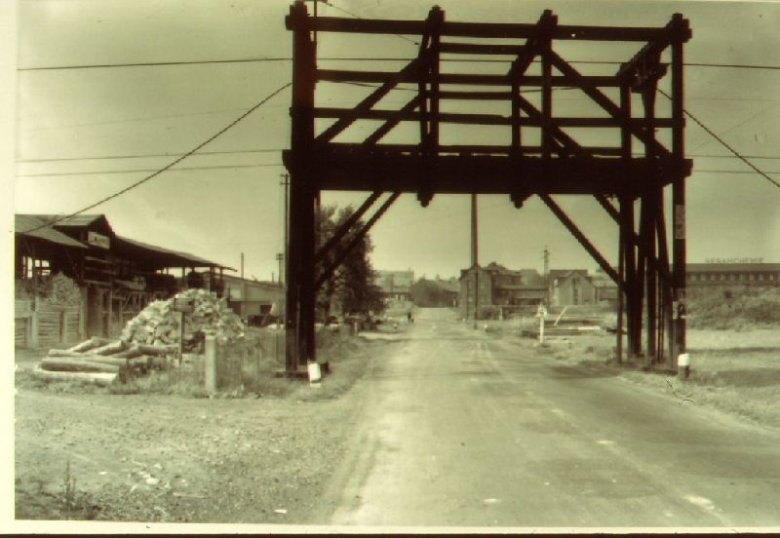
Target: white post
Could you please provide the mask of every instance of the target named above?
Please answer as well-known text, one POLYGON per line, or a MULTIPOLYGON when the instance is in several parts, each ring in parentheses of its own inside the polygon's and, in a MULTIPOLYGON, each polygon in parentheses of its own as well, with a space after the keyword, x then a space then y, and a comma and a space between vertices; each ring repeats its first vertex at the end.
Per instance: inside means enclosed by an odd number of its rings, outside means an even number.
POLYGON ((539 342, 541 345, 544 341, 544 324, 547 313, 546 309, 543 303, 540 303, 538 307, 537 314, 538 319, 539 317, 539 342))

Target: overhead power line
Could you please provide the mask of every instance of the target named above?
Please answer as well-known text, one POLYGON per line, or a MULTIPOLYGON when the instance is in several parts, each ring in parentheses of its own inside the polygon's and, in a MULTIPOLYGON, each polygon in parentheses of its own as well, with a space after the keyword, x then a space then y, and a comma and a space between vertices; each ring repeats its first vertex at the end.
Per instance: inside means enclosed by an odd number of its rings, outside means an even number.
MULTIPOLYGON (((183 153, 161 153, 153 154, 136 154, 95 156, 69 157, 27 159, 20 159, 15 162, 20 163, 39 163, 54 162, 75 161, 108 160, 141 159, 150 158, 162 158, 179 157, 183 153)), ((207 156, 233 154, 277 153, 283 152, 286 148, 279 148, 275 149, 267 148, 262 149, 238 150, 226 150, 204 151, 198 152, 198 156, 207 156)))
MULTIPOLYGON (((109 170, 70 172, 37 173, 27 174, 18 174, 18 177, 51 177, 74 176, 103 175, 108 175, 130 173, 153 172, 158 169, 124 169, 120 170, 109 170)), ((210 170, 233 169, 259 168, 268 167, 283 167, 284 163, 261 163, 257 164, 241 164, 223 165, 201 166, 187 167, 177 168, 172 171, 189 171, 210 170)))
POLYGON ((192 155, 216 139, 229 130, 267 102, 287 88, 291 86, 293 82, 287 82, 272 92, 244 113, 220 130, 199 144, 191 150, 170 163, 138 181, 98 201, 80 209, 70 214, 57 218, 21 233, 29 233, 50 226, 54 224, 78 215, 95 207, 120 196, 125 193, 158 176, 192 155))
MULTIPOLYGON (((771 183, 780 189, 780 183, 771 178, 768 174, 764 172, 757 167, 745 157, 729 145, 726 141, 705 125, 691 113, 687 110, 683 109, 683 112, 710 135, 734 155, 745 163, 752 169, 771 183)), ((658 87, 658 92, 665 96, 671 101, 672 99, 670 95, 658 87)))
MULTIPOLYGON (((70 70, 89 69, 157 67, 254 63, 283 62, 292 62, 292 57, 257 57, 249 58, 204 60, 113 63, 56 65, 52 66, 33 66, 16 68, 21 72, 70 70)), ((687 67, 718 68, 759 70, 780 70, 780 66, 772 65, 746 64, 728 64, 693 62, 683 64, 687 67)), ((383 62, 408 62, 413 58, 407 57, 318 57, 317 61, 383 62)), ((484 58, 445 58, 440 61, 451 63, 508 63, 508 60, 484 58)), ((622 61, 596 60, 570 60, 571 64, 622 65, 622 61)))

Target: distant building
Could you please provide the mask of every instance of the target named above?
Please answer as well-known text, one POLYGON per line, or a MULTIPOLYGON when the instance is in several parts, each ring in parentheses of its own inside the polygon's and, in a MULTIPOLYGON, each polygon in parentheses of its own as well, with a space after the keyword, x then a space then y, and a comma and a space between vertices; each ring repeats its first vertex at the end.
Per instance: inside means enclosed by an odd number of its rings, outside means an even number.
POLYGON ((411 298, 415 305, 425 307, 453 307, 457 306, 460 292, 460 285, 457 279, 453 278, 449 279, 442 279, 438 278, 431 280, 425 278, 421 278, 414 283, 411 288, 411 298))
POLYGON ((223 275, 225 290, 225 295, 228 299, 228 303, 232 310, 246 322, 258 325, 270 316, 280 316, 285 306, 285 289, 280 283, 259 281, 250 279, 243 279, 239 277, 230 275, 223 275))
POLYGON ((387 301, 410 301, 411 288, 414 281, 414 273, 412 270, 402 271, 394 271, 378 270, 376 273, 376 278, 375 282, 382 292, 383 298, 387 301))
POLYGON ((556 269, 549 272, 548 280, 550 293, 549 300, 551 305, 583 305, 596 303, 596 287, 586 269, 574 269, 558 270, 556 269))
POLYGON ((602 269, 598 269, 595 274, 590 277, 595 289, 595 302, 598 304, 607 304, 613 306, 617 306, 618 298, 618 287, 616 282, 606 273, 602 269))
POLYGON ((510 270, 494 261, 484 267, 472 267, 461 271, 460 282, 460 298, 459 302, 463 316, 471 315, 474 311, 476 295, 474 291, 479 285, 478 301, 480 309, 487 307, 506 307, 537 304, 545 299, 545 287, 543 277, 534 269, 510 270))
POLYGON ((687 286, 692 288, 717 287, 735 287, 739 286, 760 287, 780 287, 780 263, 761 263, 689 263, 686 267, 687 272, 686 279, 687 286))

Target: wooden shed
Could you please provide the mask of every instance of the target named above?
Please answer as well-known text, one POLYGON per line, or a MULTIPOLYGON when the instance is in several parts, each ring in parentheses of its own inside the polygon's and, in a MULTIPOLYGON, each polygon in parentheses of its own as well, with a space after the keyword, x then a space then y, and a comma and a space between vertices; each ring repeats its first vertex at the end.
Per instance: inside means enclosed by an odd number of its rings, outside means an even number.
POLYGON ((219 289, 219 277, 227 267, 189 254, 151 245, 117 235, 104 215, 15 215, 16 344, 22 346, 46 346, 93 336, 113 337, 118 335, 125 323, 153 300, 167 298, 186 287, 185 271, 203 267, 210 271, 209 284, 219 289), (80 293, 78 304, 61 305, 53 302, 41 291, 55 275, 63 275, 74 282, 80 293), (48 322, 52 310, 59 316, 59 323, 48 322), (181 268, 181 280, 170 272, 181 268))

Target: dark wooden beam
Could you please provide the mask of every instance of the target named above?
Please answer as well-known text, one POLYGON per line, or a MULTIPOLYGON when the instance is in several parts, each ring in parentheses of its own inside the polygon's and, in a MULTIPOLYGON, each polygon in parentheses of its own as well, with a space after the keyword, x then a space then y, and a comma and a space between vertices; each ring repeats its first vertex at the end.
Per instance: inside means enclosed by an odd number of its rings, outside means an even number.
MULTIPOLYGON (((321 17, 298 20, 288 16, 285 21, 288 30, 302 29, 306 31, 378 34, 422 35, 425 30, 425 23, 421 21, 382 19, 382 20, 321 17)), ((579 40, 643 42, 667 38, 668 32, 666 28, 648 27, 620 27, 577 25, 562 25, 557 28, 552 37, 559 40, 579 40)), ((480 23, 446 22, 442 26, 441 35, 451 37, 517 38, 524 39, 536 37, 539 31, 535 24, 509 23, 480 23)))
MULTIPOLYGON (((473 155, 466 158, 454 155, 437 155, 434 167, 429 157, 418 154, 342 151, 329 150, 311 153, 309 162, 317 171, 318 188, 328 190, 396 191, 417 192, 422 181, 429 181, 437 193, 461 193, 502 194, 515 192, 520 188, 530 193, 539 192, 555 194, 603 194, 630 193, 659 183, 659 174, 671 181, 672 177, 689 173, 691 161, 679 163, 669 159, 655 159, 637 158, 618 166, 615 158, 583 158, 573 157, 549 159, 545 164, 540 157, 487 155, 473 155)), ((290 154, 286 152, 282 155, 287 163, 290 154)))
MULTIPOLYGON (((395 71, 383 71, 332 69, 318 69, 316 76, 318 81, 327 82, 344 82, 383 83, 395 81, 399 73, 395 71)), ((482 86, 509 86, 511 82, 509 75, 489 74, 454 73, 443 73, 437 78, 441 84, 473 85, 482 86)), ((606 76, 553 76, 551 82, 552 87, 620 87, 621 79, 615 76, 608 75, 606 76)), ((519 82, 520 86, 539 87, 543 83, 542 76, 524 76, 519 82)), ((419 78, 417 74, 408 73, 398 79, 396 83, 417 83, 419 78)))
POLYGON ((365 200, 357 210, 352 213, 344 223, 339 227, 328 241, 317 250, 314 259, 315 263, 321 262, 327 255, 341 240, 352 228, 355 224, 366 212, 382 194, 381 192, 374 192, 365 200))
POLYGON ((325 267, 317 278, 314 284, 314 288, 315 292, 320 289, 327 279, 331 277, 334 271, 341 265, 348 255, 359 243, 378 220, 397 199, 401 193, 396 191, 386 200, 359 231, 354 234, 346 246, 337 253, 335 259, 325 267))
POLYGON ((606 260, 590 241, 586 237, 576 225, 549 195, 545 194, 538 194, 543 201, 596 261, 605 272, 620 288, 624 285, 618 273, 606 260))
MULTIPOLYGON (((319 118, 336 118, 340 121, 345 119, 349 122, 358 120, 407 121, 417 122, 423 119, 438 118, 440 123, 446 123, 472 125, 512 125, 512 117, 494 114, 452 113, 435 113, 432 109, 426 116, 416 111, 388 110, 381 109, 373 110, 366 110, 356 115, 353 109, 329 107, 321 107, 314 110, 314 117, 319 118)), ((597 117, 556 117, 549 119, 550 123, 559 127, 578 128, 619 128, 623 123, 620 119, 597 117)), ((667 128, 673 126, 673 120, 669 118, 658 118, 649 122, 644 119, 638 118, 630 120, 629 124, 634 128, 638 129, 649 124, 656 128, 667 128)), ((542 118, 527 118, 523 120, 523 126, 534 127, 543 127, 548 123, 542 118)))
MULTIPOLYGON (((617 119, 625 120, 623 112, 614 102, 596 87, 586 82, 583 78, 578 85, 583 91, 612 116, 617 119)), ((669 150, 659 143, 651 136, 640 127, 636 126, 631 119, 629 122, 631 134, 643 142, 652 146, 655 151, 660 154, 666 155, 670 154, 669 150)), ((567 76, 576 79, 583 76, 576 69, 553 51, 551 51, 550 55, 556 68, 567 76)), ((671 126, 676 127, 684 126, 684 121, 676 117, 671 126)))
MULTIPOLYGON (((361 145, 364 147, 376 145, 379 141, 402 121, 399 117, 388 119, 384 124, 375 130, 372 134, 367 137, 361 145)), ((419 107, 423 100, 419 95, 417 95, 399 110, 399 115, 402 116, 413 111, 414 109, 419 107)))
POLYGON ((331 140, 364 114, 370 111, 372 107, 376 104, 394 88, 405 77, 410 74, 415 74, 419 68, 420 58, 415 58, 397 73, 395 77, 386 81, 378 88, 360 102, 347 113, 339 117, 338 121, 333 124, 317 136, 317 142, 327 142, 331 140))

